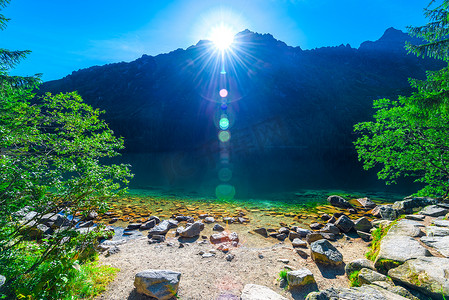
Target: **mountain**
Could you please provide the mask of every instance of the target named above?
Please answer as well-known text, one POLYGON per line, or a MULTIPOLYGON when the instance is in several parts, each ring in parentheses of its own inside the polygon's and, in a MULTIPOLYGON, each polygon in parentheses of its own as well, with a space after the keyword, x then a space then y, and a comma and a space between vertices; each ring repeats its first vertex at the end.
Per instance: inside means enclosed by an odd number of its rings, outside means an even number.
MULTIPOLYGON (((420 42, 397 29, 389 28, 378 41, 362 43, 358 49, 345 45, 304 50, 299 47, 291 47, 269 34, 259 34, 246 30, 236 35, 233 51, 226 54, 225 67, 226 75, 221 74, 220 55, 214 51, 210 41, 201 41, 191 47, 155 56, 144 55, 135 61, 96 66, 76 71, 62 79, 43 83, 41 92, 63 92, 77 90, 88 104, 106 111, 104 117, 116 134, 125 137, 127 153, 193 153, 191 158, 198 163, 207 164, 209 169, 213 169, 218 162, 219 145, 217 137, 218 129, 217 124, 221 114, 218 91, 225 86, 229 93, 228 111, 231 124, 231 156, 234 162, 252 166, 257 170, 258 163, 262 158, 273 171, 288 160, 326 161, 332 167, 327 172, 336 172, 342 165, 361 166, 356 163, 356 156, 352 143, 355 138, 352 127, 355 123, 370 119, 372 115, 372 100, 385 97, 396 97, 400 94, 411 94, 407 78, 425 79, 425 70, 435 70, 444 67, 444 62, 407 55, 404 48, 405 40, 414 43, 420 42)), ((307 172, 314 172, 312 165, 307 172)))

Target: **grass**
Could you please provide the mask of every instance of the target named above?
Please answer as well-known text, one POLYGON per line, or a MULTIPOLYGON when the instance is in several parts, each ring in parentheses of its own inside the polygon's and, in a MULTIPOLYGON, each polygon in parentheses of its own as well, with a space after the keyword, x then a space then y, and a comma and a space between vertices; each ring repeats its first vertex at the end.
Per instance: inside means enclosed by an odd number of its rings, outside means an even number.
POLYGON ((285 268, 279 272, 279 278, 276 280, 280 281, 281 285, 284 284, 284 289, 287 289, 289 284, 288 285, 288 280, 287 275, 289 271, 289 270, 285 268))
POLYGON ((387 234, 389 230, 399 219, 397 219, 385 227, 381 225, 376 229, 372 232, 372 239, 370 247, 370 249, 366 254, 366 258, 372 261, 375 261, 377 257, 380 250, 380 245, 381 241, 386 234, 387 234))
POLYGON ((360 270, 358 270, 353 272, 349 275, 350 285, 352 287, 357 287, 361 286, 358 276, 360 272, 360 270))

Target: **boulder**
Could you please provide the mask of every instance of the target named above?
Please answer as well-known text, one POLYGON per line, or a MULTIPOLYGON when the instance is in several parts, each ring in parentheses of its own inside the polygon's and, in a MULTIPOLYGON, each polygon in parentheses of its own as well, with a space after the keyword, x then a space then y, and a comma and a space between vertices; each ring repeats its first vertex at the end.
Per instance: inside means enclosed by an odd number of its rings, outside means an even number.
POLYGON ((398 214, 410 214, 426 206, 436 204, 437 200, 427 197, 407 197, 402 201, 398 201, 393 204, 392 208, 396 210, 397 210, 398 214))
POLYGON ((43 224, 39 224, 36 226, 31 227, 28 233, 28 237, 34 239, 38 239, 42 238, 44 234, 50 234, 52 231, 49 227, 43 224))
POLYGON ((341 231, 346 233, 350 231, 353 228, 354 224, 352 220, 348 217, 345 215, 343 215, 339 217, 335 223, 335 224, 341 231))
POLYGON ((359 282, 362 284, 370 284, 376 281, 391 281, 387 276, 379 273, 371 269, 366 268, 362 268, 364 269, 361 269, 358 275, 359 282))
POLYGON ((290 231, 289 229, 285 227, 281 227, 278 231, 279 234, 284 234, 288 235, 290 231))
POLYGON ((396 219, 398 215, 397 210, 393 208, 393 205, 389 205, 391 204, 387 205, 381 205, 376 207, 372 210, 372 214, 376 217, 392 221, 396 219))
POLYGON ((360 202, 360 206, 361 205, 365 208, 367 208, 365 209, 371 208, 371 209, 375 207, 376 205, 373 201, 366 197, 364 198, 360 198, 356 199, 359 204, 360 202))
POLYGON ((328 241, 323 239, 313 242, 310 247, 311 251, 311 257, 316 263, 328 265, 334 265, 338 266, 343 264, 343 255, 328 241))
POLYGON ((159 235, 166 234, 171 228, 175 228, 177 225, 177 223, 176 221, 172 220, 164 220, 154 227, 148 232, 149 236, 154 235, 159 235), (176 222, 176 224, 174 223, 175 222, 176 222))
POLYGON ((372 237, 370 233, 362 232, 364 231, 356 231, 356 232, 359 236, 360 238, 366 242, 368 242, 372 240, 372 237))
POLYGON ((268 233, 266 228, 262 227, 260 228, 253 229, 255 230, 253 231, 265 237, 268 237, 268 233))
POLYGON ((374 263, 367 259, 357 259, 355 260, 354 260, 345 265, 345 272, 348 277, 349 277, 350 274, 356 271, 360 271, 361 269, 365 268, 369 269, 374 270, 374 263))
POLYGON ((397 235, 413 237, 418 237, 423 235, 423 233, 420 229, 424 226, 422 224, 416 221, 404 219, 403 219, 401 220, 400 220, 390 228, 389 233, 391 235, 397 235))
POLYGON ((140 223, 131 223, 127 226, 126 230, 133 230, 138 229, 143 225, 140 223))
POLYGON ((303 268, 298 270, 288 272, 287 275, 287 280, 289 287, 294 288, 294 287, 303 286, 311 283, 315 283, 314 275, 313 274, 309 269, 303 268))
POLYGON ((150 221, 154 220, 156 224, 159 224, 161 221, 159 217, 155 216, 150 216, 147 221, 150 221))
POLYGON ((320 231, 321 232, 327 233, 331 233, 336 235, 340 234, 340 230, 335 224, 329 223, 325 225, 320 231))
POLYGON ((352 208, 352 205, 342 197, 336 195, 332 195, 327 198, 327 202, 328 201, 330 205, 337 207, 344 208, 352 208))
POLYGON ((329 221, 327 220, 331 219, 332 215, 331 217, 330 215, 325 213, 326 214, 322 214, 320 217, 320 219, 324 221, 329 221))
MULTIPOLYGON (((432 237, 422 237, 421 240, 424 244, 432 248, 433 248, 445 257, 449 257, 449 236, 434 236, 432 237)), ((448 275, 449 277, 449 272, 448 275)))
POLYGON ((294 248, 299 247, 305 248, 307 247, 307 243, 304 241, 298 238, 296 238, 292 241, 292 245, 294 248))
POLYGON ((179 215, 175 217, 175 220, 179 222, 181 222, 188 221, 189 219, 189 217, 187 216, 181 215, 179 215))
POLYGON ((296 231, 300 236, 301 238, 305 238, 310 232, 311 234, 311 231, 307 229, 299 228, 299 226, 296 230, 296 231))
POLYGON ((138 293, 153 297, 159 300, 165 300, 170 299, 176 296, 178 289, 181 273, 169 270, 146 270, 136 274, 134 284, 138 293))
POLYGON ((356 231, 369 232, 371 231, 369 230, 373 227, 370 221, 365 217, 362 217, 354 221, 354 228, 356 231))
POLYGON ((276 237, 278 240, 283 241, 287 238, 287 235, 284 233, 280 233, 282 234, 277 234, 276 237))
POLYGON ((87 221, 96 219, 99 216, 97 212, 95 211, 90 211, 86 217, 86 219, 87 221))
POLYGON ((231 217, 223 217, 223 222, 227 224, 230 224, 235 222, 235 218, 231 217))
POLYGON ((178 228, 177 232, 178 232, 181 237, 190 238, 194 237, 199 236, 202 230, 204 230, 205 225, 200 221, 198 221, 194 223, 193 224, 187 225, 185 229, 182 227, 178 228))
POLYGON ((405 218, 408 219, 417 221, 421 221, 425 219, 425 216, 423 215, 417 214, 414 214, 410 215, 406 215, 405 218))
POLYGON ((278 294, 269 288, 264 286, 253 284, 246 284, 243 289, 241 296, 241 300, 286 300, 288 299, 278 294))
POLYGON ((295 231, 290 231, 292 232, 289 232, 288 236, 289 240, 293 241, 294 239, 301 238, 301 235, 299 234, 295 231))
POLYGON ((310 233, 306 236, 306 240, 308 244, 312 244, 314 242, 321 239, 324 239, 323 235, 321 234, 323 233, 319 233, 313 232, 315 233, 310 233))
POLYGON ((419 214, 427 216, 436 217, 445 216, 449 211, 448 209, 440 207, 436 205, 430 205, 423 208, 419 213, 419 214))
POLYGON ((215 219, 212 217, 206 217, 205 219, 204 217, 204 222, 208 224, 211 223, 215 222, 215 219))
POLYGON ((449 263, 449 259, 436 257, 421 257, 416 259, 411 259, 407 261, 402 265, 396 268, 389 270, 388 274, 393 280, 426 294, 434 299, 443 299, 443 295, 448 298, 449 294, 449 281, 448 277, 449 263))
POLYGON ((389 226, 392 222, 393 221, 385 220, 374 220, 370 223, 372 223, 373 227, 377 228, 381 227, 379 226, 385 227, 389 226))
POLYGON ((441 237, 449 235, 449 228, 445 227, 431 226, 427 226, 425 229, 426 234, 428 237, 439 236, 441 237))
POLYGON ((406 300, 407 298, 401 296, 377 286, 373 285, 365 285, 361 287, 343 288, 330 288, 323 291, 309 293, 306 298, 306 300, 336 300, 340 299, 351 300, 361 300, 359 299, 368 300, 406 300))
MULTIPOLYGON (((371 284, 382 288, 388 291, 406 298, 410 300, 419 300, 424 298, 426 296, 422 295, 418 295, 421 296, 420 298, 416 297, 409 291, 403 287, 402 286, 394 285, 391 280, 387 281, 376 281, 371 284)), ((415 295, 416 294, 418 292, 414 291, 415 295)))
POLYGON ((110 248, 109 246, 105 255, 107 257, 108 257, 112 255, 116 254, 120 252, 120 248, 117 246, 111 246, 110 248))
POLYGON ((449 227, 449 220, 441 220, 437 219, 433 221, 433 223, 435 226, 444 227, 449 227))
POLYGON ((152 221, 147 221, 147 222, 142 224, 139 228, 141 230, 147 230, 155 227, 156 225, 156 220, 150 220, 152 221))
POLYGON ((220 232, 225 230, 225 228, 219 224, 218 223, 214 225, 213 230, 214 231, 218 231, 220 232))
POLYGON ((322 228, 323 226, 324 228, 324 225, 320 223, 314 222, 316 223, 312 223, 309 225, 312 230, 318 230, 322 228))

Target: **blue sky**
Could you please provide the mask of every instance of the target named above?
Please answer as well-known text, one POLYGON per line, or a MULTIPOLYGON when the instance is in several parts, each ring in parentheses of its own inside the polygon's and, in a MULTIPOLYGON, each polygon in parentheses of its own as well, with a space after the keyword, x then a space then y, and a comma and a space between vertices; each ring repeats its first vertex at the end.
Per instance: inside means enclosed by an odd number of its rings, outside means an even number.
POLYGON ((169 52, 178 48, 186 48, 209 36, 211 28, 221 23, 228 24, 237 32, 247 29, 261 33, 268 33, 292 46, 300 46, 305 49, 349 43, 352 47, 358 47, 362 41, 378 39, 387 28, 392 27, 403 30, 409 25, 423 25, 426 21, 422 13, 429 1, 417 0, 223 0, 128 0, 80 0, 74 1, 38 0, 14 0, 1 12, 11 19, 6 30, 0 33, 0 48, 19 50, 28 49, 33 53, 14 70, 12 74, 25 75, 44 73, 43 80, 59 79, 81 68, 123 61, 132 61, 143 54, 154 55, 169 52))

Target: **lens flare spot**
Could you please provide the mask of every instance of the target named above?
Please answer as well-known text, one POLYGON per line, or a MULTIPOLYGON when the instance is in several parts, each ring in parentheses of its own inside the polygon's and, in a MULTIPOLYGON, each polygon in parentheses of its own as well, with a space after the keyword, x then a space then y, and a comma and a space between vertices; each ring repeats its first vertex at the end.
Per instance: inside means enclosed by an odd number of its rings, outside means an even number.
POLYGON ((229 119, 225 117, 224 117, 220 119, 219 124, 220 129, 225 130, 227 130, 229 127, 229 119))
POLYGON ((215 191, 216 195, 216 197, 220 200, 232 200, 234 197, 236 192, 234 186, 227 184, 222 184, 217 186, 215 191))
POLYGON ((227 182, 231 180, 232 176, 232 171, 228 168, 223 168, 219 170, 218 175, 219 179, 223 182, 227 182))
POLYGON ((226 110, 228 106, 226 105, 228 104, 224 103, 221 105, 221 109, 224 110, 226 110))
POLYGON ((229 92, 225 89, 221 89, 219 92, 220 96, 223 98, 227 97, 228 93, 229 92))
POLYGON ((220 131, 219 135, 218 136, 220 141, 224 143, 229 141, 231 137, 229 131, 220 131))

